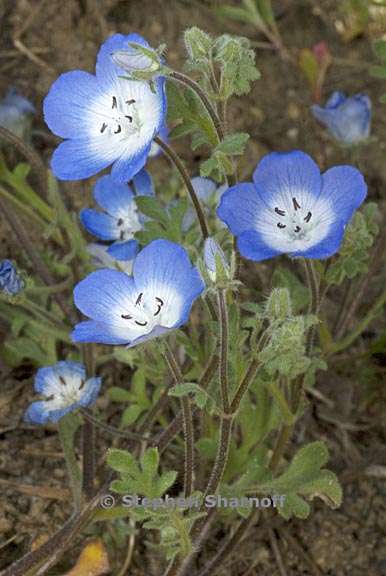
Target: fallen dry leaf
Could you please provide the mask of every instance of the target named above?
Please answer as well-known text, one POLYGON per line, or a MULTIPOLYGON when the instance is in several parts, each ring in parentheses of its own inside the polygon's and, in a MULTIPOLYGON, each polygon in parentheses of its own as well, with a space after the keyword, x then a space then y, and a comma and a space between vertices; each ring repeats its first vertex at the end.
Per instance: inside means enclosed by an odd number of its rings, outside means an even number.
POLYGON ((108 557, 106 549, 101 539, 96 539, 88 543, 82 551, 75 566, 68 572, 62 576, 99 576, 110 573, 110 569, 108 557))

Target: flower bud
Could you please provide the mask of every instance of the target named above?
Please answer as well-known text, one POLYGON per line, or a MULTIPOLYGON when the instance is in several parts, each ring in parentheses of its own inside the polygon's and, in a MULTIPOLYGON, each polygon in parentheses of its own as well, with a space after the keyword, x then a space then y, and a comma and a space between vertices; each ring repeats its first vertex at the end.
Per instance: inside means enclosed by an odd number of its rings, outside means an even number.
POLYGON ((184 35, 185 45, 190 58, 193 60, 199 60, 204 58, 209 58, 213 42, 210 36, 206 33, 197 27, 193 27, 186 30, 184 35))
POLYGON ((226 261, 225 254, 215 239, 210 237, 205 240, 204 247, 204 260, 209 277, 214 282, 229 279, 229 267, 226 261))
POLYGON ((152 48, 148 48, 138 43, 133 42, 129 42, 128 47, 123 50, 118 50, 112 53, 111 56, 113 62, 123 70, 128 73, 131 79, 136 80, 145 80, 149 81, 156 76, 162 65, 160 56, 158 52, 152 48))
POLYGON ((9 296, 13 296, 19 293, 23 289, 24 285, 24 281, 23 281, 15 267, 10 260, 5 259, 5 260, 0 261, 0 293, 3 293, 9 296))

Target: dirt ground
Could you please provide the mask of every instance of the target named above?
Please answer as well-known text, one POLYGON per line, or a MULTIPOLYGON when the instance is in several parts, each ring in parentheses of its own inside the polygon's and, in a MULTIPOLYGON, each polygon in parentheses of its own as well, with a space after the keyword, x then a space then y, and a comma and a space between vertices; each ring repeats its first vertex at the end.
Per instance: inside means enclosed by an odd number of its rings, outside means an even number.
MULTIPOLYGON (((318 388, 329 401, 310 399, 310 406, 297 431, 298 443, 322 438, 328 443, 332 457, 329 467, 336 471, 344 486, 344 503, 334 512, 319 502, 313 503, 313 513, 309 520, 290 522, 286 528, 302 547, 296 551, 284 536, 278 542, 288 575, 386 576, 386 534, 385 431, 382 427, 382 411, 385 407, 385 357, 377 358, 377 381, 371 402, 363 390, 363 381, 355 374, 355 346, 348 361, 353 366, 347 370, 338 367, 332 377, 324 374, 319 378, 318 388)), ((41 103, 50 85, 60 72, 76 68, 92 71, 99 44, 112 32, 140 32, 155 46, 163 42, 168 44, 167 60, 177 68, 182 67, 184 51, 182 33, 187 26, 196 25, 213 34, 228 32, 247 36, 255 41, 263 40, 252 26, 218 19, 212 9, 221 2, 205 0, 120 0, 0 0, 0 98, 11 85, 32 100, 38 109, 33 140, 38 151, 48 160, 54 145, 42 120, 41 103)), ((27 364, 12 370, 0 363, 1 379, 0 416, 0 570, 31 548, 31 544, 53 532, 70 514, 62 455, 54 428, 32 428, 21 423, 21 418, 32 394, 32 369, 27 364), (31 490, 31 486, 41 486, 41 495, 31 490)), ((338 1, 284 0, 278 3, 279 23, 285 44, 294 51, 325 39, 335 59, 324 87, 324 95, 335 89, 351 93, 365 92, 371 96, 374 106, 372 134, 378 141, 362 151, 359 162, 369 184, 369 198, 378 201, 385 214, 386 164, 386 106, 377 103, 379 96, 386 91, 386 84, 368 75, 368 63, 375 63, 370 41, 386 32, 386 14, 372 20, 367 32, 345 43, 334 25, 339 18, 338 1)), ((231 105, 229 119, 235 129, 250 132, 251 140, 240 170, 242 178, 249 176, 259 157, 267 151, 300 148, 315 156, 322 165, 349 162, 348 152, 339 149, 330 142, 310 114, 311 97, 305 81, 297 69, 282 62, 272 50, 257 50, 257 61, 264 80, 255 83, 252 93, 231 105)), ((267 533, 254 536, 255 526, 221 574, 232 576, 264 576, 280 574, 267 533)), ((159 576, 159 565, 153 566, 146 549, 140 546, 135 551, 130 575, 159 576)), ((86 183, 66 184, 67 199, 76 209, 85 204, 86 183)), ((5 226, 0 221, 0 257, 18 257, 5 226)), ((199 157, 192 160, 188 148, 180 147, 181 154, 195 173, 199 157)), ((208 553, 215 552, 220 534, 209 543, 208 553)), ((62 574, 69 565, 65 560, 62 569, 49 574, 62 574)), ((161 166, 154 178, 163 179, 161 166)))

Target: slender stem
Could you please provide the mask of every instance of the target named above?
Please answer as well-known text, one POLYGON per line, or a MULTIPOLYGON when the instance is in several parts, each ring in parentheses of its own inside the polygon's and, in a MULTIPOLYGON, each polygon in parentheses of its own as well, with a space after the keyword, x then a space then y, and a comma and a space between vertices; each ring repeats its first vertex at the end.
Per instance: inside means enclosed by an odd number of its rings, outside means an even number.
POLYGON ((33 148, 29 146, 21 139, 12 132, 4 127, 0 126, 0 139, 2 139, 16 148, 30 163, 35 169, 39 177, 41 185, 46 197, 48 196, 47 185, 47 172, 44 164, 40 157, 33 148))
MULTIPOLYGON (((185 446, 184 477, 184 492, 186 498, 193 492, 194 455, 194 433, 192 417, 191 404, 189 398, 185 396, 181 398, 182 417, 185 446)), ((175 385, 183 384, 184 380, 177 361, 172 351, 167 344, 164 356, 172 377, 174 381, 175 385)))
POLYGON ((161 148, 180 173, 182 180, 183 180, 196 211, 204 240, 209 237, 209 232, 206 218, 199 200, 197 196, 188 173, 183 163, 175 151, 164 141, 160 137, 156 136, 154 140, 161 148))
POLYGON ((76 511, 80 509, 81 501, 81 474, 78 462, 76 457, 74 445, 74 430, 72 426, 68 424, 68 417, 64 417, 59 420, 58 425, 58 431, 66 463, 72 489, 75 507, 76 511))
MULTIPOLYGON (((310 299, 309 308, 309 314, 317 315, 319 311, 320 306, 319 287, 319 282, 314 265, 312 261, 308 259, 304 259, 304 263, 306 272, 307 281, 309 288, 310 299)), ((313 347, 315 331, 315 327, 313 325, 309 331, 307 337, 306 351, 308 355, 311 353, 313 347)))
POLYGON ((232 415, 227 417, 222 417, 220 427, 220 436, 218 449, 214 466, 212 470, 210 478, 204 493, 204 501, 206 496, 215 494, 216 493, 221 481, 227 465, 231 440, 231 436, 234 417, 232 415))
POLYGON ((93 496, 95 492, 95 439, 96 433, 93 422, 89 419, 85 419, 82 429, 82 461, 83 465, 82 484, 82 490, 87 500, 90 500, 93 496))
POLYGON ((107 424, 101 421, 97 418, 91 414, 89 410, 82 408, 79 411, 85 419, 91 422, 101 429, 113 435, 130 439, 142 442, 149 442, 149 438, 145 435, 139 434, 132 432, 127 432, 107 424))
POLYGON ((194 91, 201 101, 203 105, 208 113, 212 121, 216 131, 219 143, 224 139, 224 132, 222 124, 214 107, 205 92, 198 83, 189 77, 182 73, 178 71, 171 71, 167 77, 168 78, 178 82, 188 87, 194 91))
MULTIPOLYGON (((4 215, 20 244, 24 249, 31 261, 36 271, 43 283, 49 286, 55 284, 53 277, 31 242, 25 229, 17 217, 8 207, 6 203, 0 198, 0 210, 4 215)), ((74 319, 72 311, 68 306, 66 299, 59 293, 54 293, 53 296, 66 317, 74 319)))
POLYGON ((41 230, 45 228, 47 224, 41 217, 24 202, 18 199, 15 194, 10 193, 4 188, 0 185, 0 195, 4 197, 5 200, 9 202, 14 204, 19 210, 25 213, 27 217, 33 221, 39 226, 41 230))
POLYGON ((256 372, 259 366, 259 360, 255 358, 251 362, 239 386, 231 403, 230 409, 231 413, 236 413, 246 392, 256 376, 256 372))
POLYGON ((230 414, 229 388, 228 360, 229 348, 229 326, 228 311, 226 301, 226 291, 221 289, 217 290, 217 301, 218 307, 219 327, 220 353, 219 375, 222 404, 222 408, 225 414, 230 414))

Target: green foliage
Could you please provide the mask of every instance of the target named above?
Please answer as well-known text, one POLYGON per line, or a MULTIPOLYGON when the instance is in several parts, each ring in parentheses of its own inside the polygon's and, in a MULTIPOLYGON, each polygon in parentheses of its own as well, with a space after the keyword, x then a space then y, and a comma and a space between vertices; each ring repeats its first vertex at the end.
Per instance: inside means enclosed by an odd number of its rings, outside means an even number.
POLYGON ((201 164, 200 171, 201 176, 206 177, 211 177, 220 182, 224 179, 224 174, 229 175, 234 172, 234 167, 232 157, 243 154, 249 135, 245 133, 235 133, 228 136, 214 148, 210 158, 205 161, 201 164))
POLYGON ((255 26, 260 30, 265 30, 272 27, 275 23, 274 13, 272 7, 271 0, 242 0, 241 5, 239 6, 225 5, 221 6, 216 10, 219 15, 236 21, 255 26))
POLYGON ((378 227, 376 223, 376 217, 378 210, 376 203, 368 203, 361 212, 356 212, 347 228, 342 246, 338 256, 335 260, 329 267, 326 274, 326 281, 330 284, 341 284, 346 278, 351 279, 360 274, 364 274, 368 271, 369 250, 373 244, 375 235, 378 233, 378 227))
POLYGON ((120 479, 112 481, 111 490, 121 494, 135 494, 151 498, 160 498, 174 483, 178 473, 174 471, 169 471, 158 474, 159 462, 159 456, 157 448, 149 448, 145 452, 138 463, 131 453, 123 450, 115 449, 109 449, 107 457, 107 462, 109 466, 120 474, 120 479))
POLYGON ((335 474, 321 467, 328 461, 328 450, 323 442, 317 441, 300 448, 287 469, 281 476, 258 485, 258 490, 272 494, 282 494, 286 496, 284 507, 278 509, 280 513, 286 520, 294 516, 301 518, 307 518, 310 512, 310 507, 306 500, 311 500, 317 496, 333 509, 339 507, 342 501, 342 490, 335 474))
POLYGON ((298 313, 308 307, 309 299, 309 292, 307 288, 292 271, 285 267, 280 265, 275 267, 272 278, 272 287, 284 287, 288 289, 291 297, 291 303, 294 313, 298 313))
POLYGON ((182 223, 186 212, 188 208, 188 202, 186 198, 175 202, 174 206, 169 206, 166 210, 156 197, 136 197, 137 207, 147 218, 144 223, 143 230, 137 232, 136 237, 142 244, 146 244, 157 238, 164 238, 177 243, 184 243, 186 239, 182 229, 182 223))
POLYGON ((266 302, 265 310, 265 314, 269 320, 273 321, 277 320, 282 321, 291 316, 292 316, 292 307, 290 295, 288 288, 274 288, 271 293, 266 302))
MULTIPOLYGON (((385 80, 386 78, 386 40, 377 40, 373 45, 374 51, 376 56, 381 62, 381 63, 370 68, 369 73, 373 76, 385 80)), ((380 102, 386 104, 386 93, 380 97, 380 102)))
POLYGON ((121 426, 124 427, 129 426, 135 423, 141 415, 151 407, 152 403, 147 394, 146 387, 146 377, 144 369, 138 368, 132 377, 130 390, 114 386, 108 389, 110 398, 113 402, 123 403, 128 402, 131 404, 123 411, 121 418, 121 426))
POLYGON ((208 393, 208 392, 196 383, 183 383, 173 386, 169 391, 169 395, 180 398, 192 395, 193 400, 197 407, 201 409, 207 408, 208 413, 212 413, 215 409, 215 403, 212 397, 208 393))

